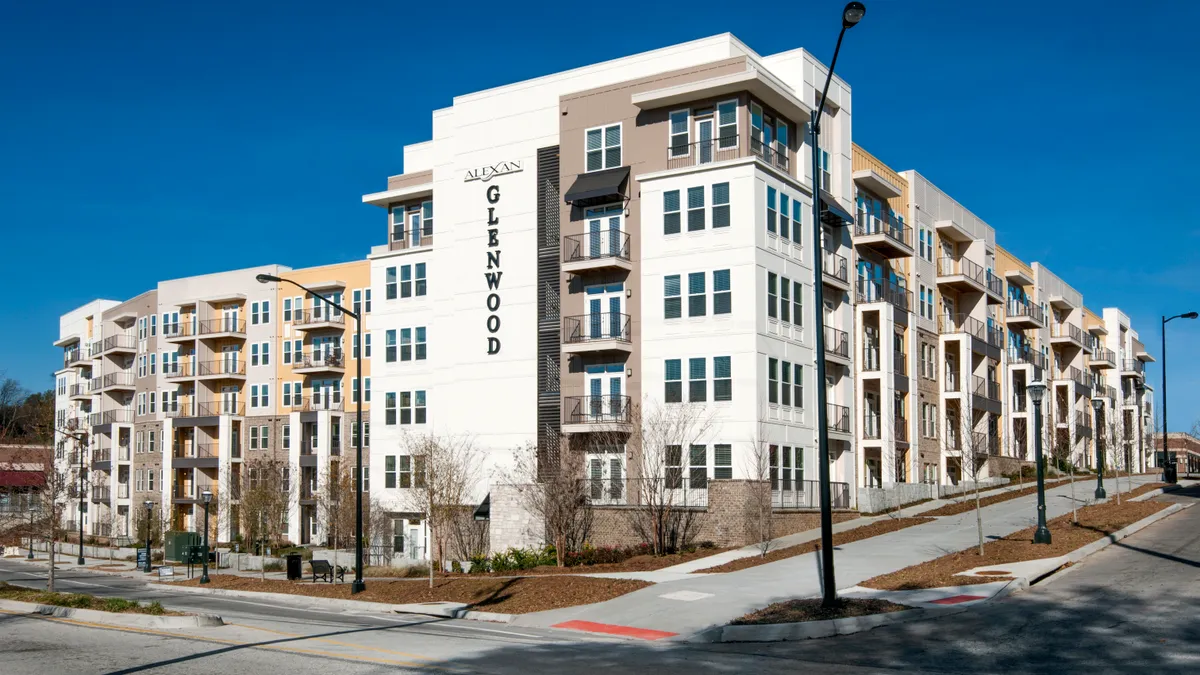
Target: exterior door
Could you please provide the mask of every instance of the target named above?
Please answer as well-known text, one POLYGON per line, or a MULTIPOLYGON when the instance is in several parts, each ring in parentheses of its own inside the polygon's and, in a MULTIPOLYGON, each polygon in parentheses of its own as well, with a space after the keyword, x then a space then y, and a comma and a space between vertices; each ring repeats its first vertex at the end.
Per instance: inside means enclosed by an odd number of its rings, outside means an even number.
POLYGON ((866 370, 878 370, 880 367, 880 356, 879 333, 878 329, 872 326, 864 326, 864 361, 866 370))
POLYGON ((238 372, 239 349, 239 345, 227 345, 222 347, 222 372, 228 374, 233 374, 238 372))
POLYGON ((596 372, 587 374, 588 414, 593 420, 618 420, 622 419, 624 405, 622 393, 622 382, 624 375, 623 366, 620 372, 596 372))
POLYGON ((621 231, 623 208, 618 206, 588 210, 588 239, 586 256, 591 259, 622 256, 623 246, 621 231))
POLYGON ((238 414, 238 398, 239 394, 237 386, 223 386, 221 394, 222 405, 221 410, 221 414, 238 414))
POLYGON ((418 210, 412 212, 409 216, 409 226, 410 246, 415 247, 420 246, 421 238, 421 212, 418 210))
POLYGON ((866 407, 864 418, 864 422, 866 437, 871 438, 875 438, 880 436, 880 403, 878 394, 874 392, 865 392, 864 395, 866 407))
POLYGON ((588 297, 586 323, 587 338, 592 339, 619 339, 623 337, 624 321, 623 308, 624 290, 623 283, 591 286, 585 290, 588 297))
POLYGON ((228 304, 223 309, 223 332, 237 332, 239 323, 239 307, 235 304, 228 304))
POLYGON ((696 120, 696 125, 697 147, 698 155, 697 159, 698 163, 703 164, 712 162, 714 158, 714 145, 713 141, 714 135, 714 120, 710 117, 696 120))

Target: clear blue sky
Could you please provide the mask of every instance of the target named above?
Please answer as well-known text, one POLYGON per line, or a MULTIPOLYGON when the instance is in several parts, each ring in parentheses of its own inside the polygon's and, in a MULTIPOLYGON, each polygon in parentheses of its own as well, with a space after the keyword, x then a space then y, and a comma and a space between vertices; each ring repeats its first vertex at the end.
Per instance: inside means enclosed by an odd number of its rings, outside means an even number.
MULTIPOLYGON (((746 7, 724 3, 643 3, 611 20, 564 15, 562 3, 517 8, 506 3, 319 3, 297 0, 289 3, 9 2, 0 12, 0 278, 9 292, 0 302, 0 369, 33 389, 49 387, 61 354, 54 347, 58 315, 96 297, 126 299, 163 279, 271 262, 304 266, 363 257, 385 232, 382 212, 360 203, 360 195, 383 188, 385 176, 401 171, 401 146, 429 138, 431 110, 449 105, 452 96, 727 31, 764 55, 801 46, 828 60, 838 28, 841 0, 817 0, 746 7)), ((1200 239, 1194 156, 1200 153, 1194 68, 1200 63, 1200 3, 1165 0, 1144 7, 1116 0, 994 3, 869 0, 865 21, 849 33, 837 71, 855 88, 855 140, 897 169, 915 168, 994 226, 1001 243, 1025 260, 1039 260, 1081 291, 1091 308, 1119 305, 1132 317, 1153 354, 1159 353, 1158 315, 1200 309, 1196 254, 1200 239)), ((1199 321, 1171 324, 1171 427, 1186 430, 1200 417, 1199 321)))

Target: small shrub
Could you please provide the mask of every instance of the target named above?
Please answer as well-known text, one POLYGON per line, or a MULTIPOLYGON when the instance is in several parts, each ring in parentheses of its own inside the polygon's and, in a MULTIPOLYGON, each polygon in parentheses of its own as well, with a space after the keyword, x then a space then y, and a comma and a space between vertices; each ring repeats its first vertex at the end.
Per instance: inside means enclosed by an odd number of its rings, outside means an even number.
POLYGON ((486 555, 478 554, 470 558, 471 566, 471 572, 474 573, 478 572, 483 573, 491 571, 490 558, 486 555))
POLYGON ((460 574, 463 573, 463 569, 461 563, 455 559, 451 564, 451 572, 460 574))
POLYGON ((512 548, 508 551, 498 552, 493 555, 490 562, 490 570, 493 572, 507 572, 517 569, 516 564, 510 555, 512 548))
POLYGON ((45 593, 39 598, 38 602, 45 604, 73 608, 90 608, 92 604, 92 600, 91 596, 81 594, 61 593, 45 593))
POLYGON ((712 549, 716 548, 715 542, 708 540, 704 541, 700 541, 698 545, 700 549, 712 549))
POLYGON ((274 561, 265 561, 262 567, 263 571, 270 572, 278 572, 284 570, 284 562, 276 560, 274 561))
POLYGON ((144 606, 141 611, 146 614, 155 615, 161 615, 165 613, 165 609, 159 601, 154 601, 144 606))
POLYGON ((137 602, 119 598, 106 598, 100 601, 99 609, 108 612, 121 613, 136 609, 140 606, 137 602))

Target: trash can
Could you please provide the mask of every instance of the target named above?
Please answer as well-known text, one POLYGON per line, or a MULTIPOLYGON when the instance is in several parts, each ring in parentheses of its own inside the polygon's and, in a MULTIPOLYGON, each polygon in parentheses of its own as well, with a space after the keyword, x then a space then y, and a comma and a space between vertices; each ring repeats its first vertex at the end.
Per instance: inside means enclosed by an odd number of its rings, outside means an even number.
POLYGON ((302 578, 302 555, 298 553, 293 553, 285 556, 286 564, 286 572, 288 580, 298 580, 302 578))
POLYGON ((1173 462, 1168 464, 1163 467, 1164 473, 1164 482, 1169 483, 1177 483, 1177 465, 1173 462))

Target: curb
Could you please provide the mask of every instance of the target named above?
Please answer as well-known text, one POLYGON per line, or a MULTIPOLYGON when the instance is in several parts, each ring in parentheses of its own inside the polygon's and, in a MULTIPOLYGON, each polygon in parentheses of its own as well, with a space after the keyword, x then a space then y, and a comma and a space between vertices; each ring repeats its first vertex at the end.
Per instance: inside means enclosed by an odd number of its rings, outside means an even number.
POLYGON ((81 609, 6 600, 0 600, 0 609, 16 613, 34 614, 117 627, 170 629, 216 627, 225 625, 221 617, 216 615, 200 614, 181 616, 158 616, 138 614, 127 614, 106 612, 97 610, 81 609))
POLYGON ((820 621, 763 625, 727 626, 720 629, 720 635, 713 641, 725 643, 734 642, 759 642, 790 641, 825 638, 840 635, 848 635, 873 629, 881 626, 952 615, 967 611, 968 607, 952 607, 943 609, 920 608, 889 613, 820 621))
POLYGON ((1183 489, 1183 487, 1177 484, 1168 485, 1127 500, 1131 502, 1136 502, 1145 501, 1156 496, 1183 489))

